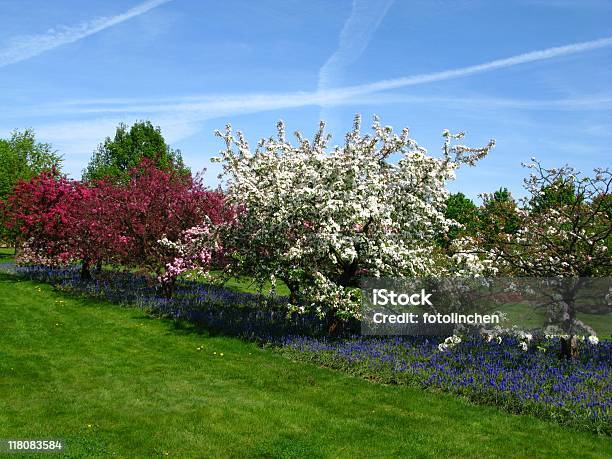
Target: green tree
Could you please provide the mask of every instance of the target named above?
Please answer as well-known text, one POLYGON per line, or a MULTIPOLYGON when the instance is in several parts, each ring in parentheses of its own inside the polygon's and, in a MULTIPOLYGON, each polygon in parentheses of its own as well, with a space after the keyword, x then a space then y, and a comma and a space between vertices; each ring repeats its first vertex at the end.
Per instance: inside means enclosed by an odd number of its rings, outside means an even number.
POLYGON ((9 139, 0 139, 0 200, 4 201, 11 192, 18 181, 22 179, 27 180, 40 173, 53 168, 59 169, 62 159, 52 148, 50 144, 37 142, 33 130, 27 129, 22 132, 17 131, 13 131, 9 139))
POLYGON ((9 139, 0 139, 0 241, 5 243, 13 240, 13 236, 4 225, 3 209, 2 204, 6 200, 20 180, 28 180, 42 172, 54 168, 59 171, 62 159, 52 148, 50 144, 37 142, 34 131, 29 128, 21 132, 14 130, 9 139))
POLYGON ((451 219, 461 224, 462 228, 454 226, 450 228, 443 239, 442 243, 446 246, 460 235, 474 235, 477 229, 478 223, 478 209, 472 200, 467 197, 463 193, 459 192, 448 196, 446 203, 446 208, 444 213, 446 218, 451 219))
POLYGON ((182 159, 180 150, 170 148, 166 143, 159 127, 154 125, 149 121, 140 121, 135 123, 130 127, 123 123, 119 124, 113 138, 109 137, 95 150, 91 159, 83 174, 83 179, 87 181, 107 178, 115 182, 126 182, 129 178, 129 171, 140 164, 143 158, 150 158, 160 170, 174 170, 188 174, 189 170, 185 166, 182 159))
POLYGON ((558 206, 571 205, 575 204, 579 198, 576 195, 576 188, 572 180, 558 178, 548 184, 543 185, 539 192, 533 196, 530 203, 531 207, 534 212, 541 212, 558 206))
POLYGON ((479 226, 481 230, 493 234, 498 234, 502 233, 509 234, 515 234, 519 227, 520 218, 518 214, 518 207, 516 202, 507 188, 501 188, 491 194, 483 194, 483 204, 479 211, 479 226))

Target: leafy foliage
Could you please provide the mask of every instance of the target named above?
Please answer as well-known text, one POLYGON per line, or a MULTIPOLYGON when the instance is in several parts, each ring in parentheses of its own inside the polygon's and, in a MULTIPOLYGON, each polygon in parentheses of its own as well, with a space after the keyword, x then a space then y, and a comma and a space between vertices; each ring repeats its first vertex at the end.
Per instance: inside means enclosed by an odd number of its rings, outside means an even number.
MULTIPOLYGON (((34 133, 30 128, 22 132, 14 131, 9 139, 0 139, 0 203, 5 201, 16 185, 21 180, 27 180, 43 171, 59 170, 61 158, 52 148, 50 144, 37 142, 34 133)), ((11 234, 0 221, 0 238, 11 238, 11 234)))
POLYGON ((224 195, 220 192, 206 189, 200 180, 173 170, 160 170, 149 159, 144 159, 137 168, 132 169, 129 181, 123 185, 105 181, 85 183, 67 179, 55 171, 42 173, 27 181, 20 182, 8 200, 4 212, 7 223, 19 236, 24 246, 18 257, 22 263, 63 264, 78 260, 83 264, 82 274, 87 277, 90 265, 111 262, 156 273, 164 285, 171 288, 177 275, 196 266, 195 257, 200 265, 211 262, 213 248, 218 248, 210 237, 210 246, 204 247, 200 241, 199 251, 186 252, 181 245, 187 235, 208 233, 207 225, 219 225, 232 215, 224 211, 224 195))
POLYGON ((490 234, 512 234, 516 233, 519 224, 518 205, 507 188, 501 188, 491 194, 483 194, 483 204, 479 212, 479 225, 482 232, 486 232, 490 234))
POLYGON ((576 194, 576 189, 573 180, 563 177, 557 177, 548 184, 544 184, 537 194, 533 196, 529 204, 533 212, 546 212, 547 210, 556 208, 560 206, 573 205, 579 197, 576 194))
POLYGON ((83 180, 90 181, 105 179, 115 182, 124 183, 129 180, 131 170, 136 167, 146 158, 154 162, 156 167, 163 170, 173 170, 186 175, 188 170, 183 163, 180 151, 172 149, 166 143, 159 127, 154 127, 150 121, 140 121, 135 123, 130 127, 122 123, 117 128, 113 138, 109 137, 97 148, 83 174, 83 180))
POLYGON ((447 199, 444 214, 447 219, 454 221, 462 226, 451 226, 445 234, 442 242, 446 247, 453 240, 459 236, 467 234, 472 235, 476 233, 479 222, 478 208, 471 199, 467 198, 463 193, 459 192, 450 195, 447 199))

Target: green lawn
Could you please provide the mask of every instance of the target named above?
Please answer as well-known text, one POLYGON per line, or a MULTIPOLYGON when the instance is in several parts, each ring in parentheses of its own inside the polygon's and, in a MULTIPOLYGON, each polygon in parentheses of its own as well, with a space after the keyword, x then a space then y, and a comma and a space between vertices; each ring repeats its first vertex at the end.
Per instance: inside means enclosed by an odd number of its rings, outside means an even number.
MULTIPOLYGON (((504 310, 508 315, 508 323, 515 324, 523 329, 540 328, 546 323, 546 312, 541 308, 535 308, 526 304, 518 304, 504 308, 504 310)), ((594 329, 597 335, 601 338, 608 338, 612 337, 612 313, 604 314, 595 314, 577 313, 577 318, 594 329)))
MULTIPOLYGON (((250 278, 246 276, 233 277, 226 279, 222 271, 215 270, 210 272, 211 277, 215 280, 222 282, 224 287, 234 291, 246 293, 258 293, 262 292, 266 293, 271 290, 271 285, 268 281, 263 285, 263 289, 260 289, 258 285, 250 278)), ((289 296, 290 292, 287 286, 282 281, 278 280, 274 292, 278 295, 285 296, 289 296)))
POLYGON ((388 457, 407 456, 430 457, 612 457, 610 439, 571 430, 530 417, 509 415, 494 408, 474 406, 448 395, 439 395, 404 387, 380 385, 303 363, 292 362, 274 351, 232 338, 201 335, 188 326, 177 327, 173 322, 148 318, 140 311, 54 292, 50 286, 23 281, 2 273, 0 287, 0 438, 63 438, 69 455, 76 457, 116 456, 123 457, 388 457))
POLYGON ((5 262, 11 261, 13 257, 15 252, 13 248, 0 247, 0 263, 5 262))

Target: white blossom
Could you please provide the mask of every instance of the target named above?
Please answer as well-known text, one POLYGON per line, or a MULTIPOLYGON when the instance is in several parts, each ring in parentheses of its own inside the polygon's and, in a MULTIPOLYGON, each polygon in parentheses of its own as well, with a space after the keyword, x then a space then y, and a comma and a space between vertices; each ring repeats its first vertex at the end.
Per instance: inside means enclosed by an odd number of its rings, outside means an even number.
MULTIPOLYGON (((226 142, 218 160, 222 162, 230 202, 241 208, 229 245, 235 247, 235 269, 262 282, 273 275, 285 282, 306 309, 348 317, 359 317, 359 298, 354 292, 355 279, 360 276, 413 276, 436 274, 441 269, 434 256, 435 236, 454 223, 443 216, 448 193, 446 185, 461 164, 472 165, 493 147, 494 142, 476 149, 452 143, 464 135, 444 131, 443 157, 432 157, 410 137, 407 128, 397 133, 374 118, 371 134, 361 134, 361 118, 356 116, 352 130, 346 134, 344 144, 329 148, 330 135, 325 134, 323 122, 311 141, 297 131, 295 146, 286 137, 284 123, 279 121, 277 138, 262 139, 253 152, 240 132, 234 133, 228 124, 224 132, 216 132, 226 142)), ((457 260, 468 271, 477 260, 457 260)))

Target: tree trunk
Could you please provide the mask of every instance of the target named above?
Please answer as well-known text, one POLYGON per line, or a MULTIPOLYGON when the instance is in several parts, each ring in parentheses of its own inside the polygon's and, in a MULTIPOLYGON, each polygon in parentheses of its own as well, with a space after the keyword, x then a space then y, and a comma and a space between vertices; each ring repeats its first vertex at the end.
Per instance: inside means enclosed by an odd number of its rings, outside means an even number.
POLYGON ((176 286, 176 279, 173 279, 169 281, 162 284, 162 292, 163 296, 167 299, 171 299, 173 296, 175 292, 176 286))
POLYGON ((290 281, 291 280, 286 279, 282 279, 285 284, 288 288, 290 292, 289 301, 290 304, 297 305, 299 302, 298 290, 299 291, 298 283, 290 281))
POLYGON ((328 335, 334 337, 338 337, 342 335, 344 331, 345 327, 345 321, 333 315, 330 319, 328 323, 328 335))
POLYGON ((570 359, 574 359, 578 357, 578 352, 577 339, 575 333, 576 311, 575 303, 577 292, 581 286, 580 280, 579 280, 564 292, 563 299, 564 310, 563 313, 563 326, 564 332, 568 334, 569 338, 562 338, 561 343, 561 354, 562 358, 570 359))
POLYGON ((15 243, 15 258, 18 258, 19 255, 21 250, 21 242, 20 238, 16 238, 15 243))
POLYGON ((351 283, 358 269, 359 264, 358 263, 356 258, 352 263, 344 265, 342 274, 338 277, 337 284, 343 287, 347 287, 351 286, 351 283))
POLYGON ((88 280, 92 279, 91 273, 90 270, 90 265, 89 260, 83 260, 82 263, 80 274, 80 278, 83 280, 88 280))
POLYGON ((570 337, 561 339, 561 357, 567 359, 576 359, 578 356, 578 352, 577 339, 575 335, 571 335, 570 337))
POLYGON ((299 301, 298 298, 298 296, 296 292, 290 289, 289 302, 292 305, 297 305, 299 301))

